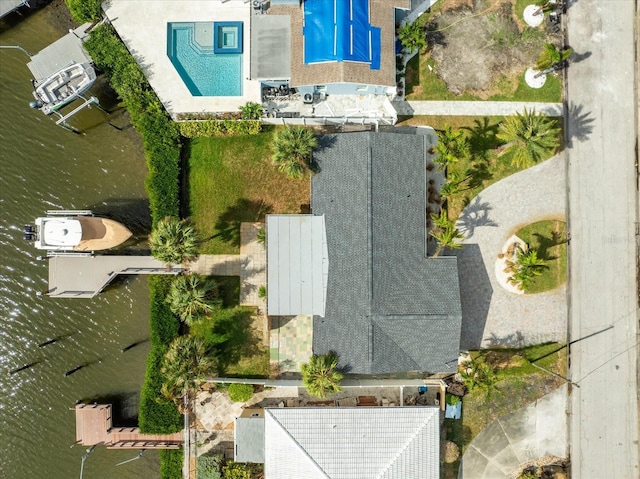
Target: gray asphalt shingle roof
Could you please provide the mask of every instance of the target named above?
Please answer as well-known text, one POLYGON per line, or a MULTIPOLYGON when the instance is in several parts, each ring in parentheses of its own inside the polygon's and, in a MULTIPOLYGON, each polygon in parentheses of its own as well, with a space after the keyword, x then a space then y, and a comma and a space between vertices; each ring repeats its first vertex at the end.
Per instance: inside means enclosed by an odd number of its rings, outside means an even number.
POLYGON ((456 257, 426 258, 426 187, 427 183, 426 156, 426 137, 421 135, 365 132, 325 136, 322 142, 326 146, 313 153, 320 171, 312 180, 312 214, 325 215, 329 262, 329 272, 325 318, 314 317, 313 349, 318 355, 333 349, 340 355, 341 365, 356 373, 374 374, 414 370, 437 372, 450 370, 446 363, 456 359, 459 350, 461 311, 456 257))
POLYGON ((341 479, 394 478, 439 479, 439 409, 435 407, 393 407, 377 408, 355 407, 351 408, 277 408, 265 410, 265 478, 290 479, 303 477, 341 479))

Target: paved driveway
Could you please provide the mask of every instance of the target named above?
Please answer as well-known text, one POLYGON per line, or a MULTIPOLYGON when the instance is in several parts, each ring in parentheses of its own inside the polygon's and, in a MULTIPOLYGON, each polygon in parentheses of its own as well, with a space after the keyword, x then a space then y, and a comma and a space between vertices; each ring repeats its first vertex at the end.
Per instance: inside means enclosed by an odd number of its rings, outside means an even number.
POLYGON ((466 235, 464 248, 457 251, 463 314, 463 323, 461 345, 463 349, 476 349, 480 347, 505 346, 515 347, 551 341, 565 341, 567 326, 566 288, 562 286, 553 291, 534 295, 517 295, 504 290, 497 282, 495 275, 495 261, 506 240, 521 227, 529 223, 545 219, 564 219, 566 191, 565 184, 565 164, 562 154, 500 181, 483 190, 460 215, 458 226, 466 235))

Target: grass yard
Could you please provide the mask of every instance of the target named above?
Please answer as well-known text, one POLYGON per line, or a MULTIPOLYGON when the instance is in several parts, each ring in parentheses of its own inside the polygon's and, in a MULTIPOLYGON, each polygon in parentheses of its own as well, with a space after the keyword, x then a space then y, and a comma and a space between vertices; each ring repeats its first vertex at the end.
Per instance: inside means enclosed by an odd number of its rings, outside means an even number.
POLYGON ((220 138, 198 138, 190 140, 186 146, 188 161, 188 209, 190 217, 205 240, 201 248, 202 254, 238 254, 240 245, 240 223, 262 221, 267 213, 300 213, 310 202, 310 178, 294 180, 279 172, 271 161, 271 141, 274 129, 269 128, 258 135, 220 138))
MULTIPOLYGON (((462 420, 445 419, 445 433, 447 438, 460 446, 463 453, 472 439, 494 420, 528 405, 564 384, 563 380, 532 365, 532 361, 536 360, 535 364, 550 370, 559 375, 566 376, 567 362, 566 348, 555 342, 517 350, 502 349, 473 352, 471 357, 476 361, 483 361, 491 365, 496 372, 498 380, 494 388, 488 391, 474 390, 463 397, 462 420)), ((457 478, 459 462, 444 465, 444 477, 453 479, 457 478)))
POLYGON ((533 278, 530 285, 525 290, 525 294, 533 294, 551 290, 566 282, 567 276, 567 263, 566 222, 558 220, 547 220, 530 224, 519 230, 515 234, 533 248, 537 249, 539 257, 544 259, 548 268, 539 276, 533 278))

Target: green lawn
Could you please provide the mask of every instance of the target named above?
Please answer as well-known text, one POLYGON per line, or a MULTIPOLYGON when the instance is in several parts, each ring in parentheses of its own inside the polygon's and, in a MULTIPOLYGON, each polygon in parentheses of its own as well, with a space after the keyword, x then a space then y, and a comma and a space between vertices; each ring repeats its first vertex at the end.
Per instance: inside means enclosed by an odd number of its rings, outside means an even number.
POLYGON ((188 177, 188 208, 189 214, 205 241, 201 248, 201 254, 238 254, 240 242, 239 233, 240 223, 262 221, 267 213, 298 213, 310 203, 310 182, 308 177, 294 181, 278 171, 272 164, 270 144, 274 129, 268 129, 258 135, 221 138, 198 138, 189 140, 186 146, 188 177))
MULTIPOLYGON (((528 405, 562 385, 564 381, 556 376, 541 370, 532 365, 531 361, 562 376, 566 376, 567 349, 556 343, 550 343, 521 349, 506 349, 477 351, 472 353, 474 360, 484 361, 490 364, 496 372, 499 381, 489 393, 479 390, 472 391, 463 398, 462 420, 445 419, 445 430, 446 438, 460 445, 463 453, 471 441, 475 437, 494 420, 528 405)), ((444 477, 453 479, 457 478, 459 462, 444 465, 444 477)))
POLYGON ((541 276, 533 278, 530 285, 525 289, 525 293, 533 294, 551 290, 566 282, 567 274, 567 255, 566 232, 566 222, 558 220, 547 220, 530 224, 519 230, 516 235, 524 241, 531 247, 537 249, 539 257, 545 260, 548 267, 541 276))

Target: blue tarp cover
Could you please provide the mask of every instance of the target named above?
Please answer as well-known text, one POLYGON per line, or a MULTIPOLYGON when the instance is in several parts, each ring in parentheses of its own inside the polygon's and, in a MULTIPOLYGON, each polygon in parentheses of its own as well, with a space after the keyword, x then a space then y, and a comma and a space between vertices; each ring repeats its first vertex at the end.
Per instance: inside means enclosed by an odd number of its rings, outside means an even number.
POLYGON ((303 29, 304 43, 304 59, 305 64, 340 61, 352 61, 369 63, 371 69, 380 70, 381 29, 377 27, 372 27, 369 22, 369 0, 304 0, 304 25, 303 29))
POLYGON ((458 419, 460 419, 461 416, 462 402, 457 403, 459 404, 454 405, 446 404, 445 414, 445 418, 458 419))

